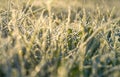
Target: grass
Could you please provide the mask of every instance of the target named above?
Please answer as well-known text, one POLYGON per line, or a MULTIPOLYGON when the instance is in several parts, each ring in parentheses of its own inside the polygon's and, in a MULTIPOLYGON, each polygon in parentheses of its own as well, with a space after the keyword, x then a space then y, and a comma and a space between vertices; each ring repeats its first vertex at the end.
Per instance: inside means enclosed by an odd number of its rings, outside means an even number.
POLYGON ((0 9, 0 77, 119 77, 120 75, 120 47, 120 23, 119 6, 120 0, 103 0, 100 2, 97 0, 90 1, 88 0, 62 0, 58 1, 56 0, 52 0, 47 2, 43 0, 38 1, 34 0, 24 0, 18 1, 20 0, 12 1, 14 0, 5 1, 1 0, 6 4, 0 4, 1 8, 0 9))

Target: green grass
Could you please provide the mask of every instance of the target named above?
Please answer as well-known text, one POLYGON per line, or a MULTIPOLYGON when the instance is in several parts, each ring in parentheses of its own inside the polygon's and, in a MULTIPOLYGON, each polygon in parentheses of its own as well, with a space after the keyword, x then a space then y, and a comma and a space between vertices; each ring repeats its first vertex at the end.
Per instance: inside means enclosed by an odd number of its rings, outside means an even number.
POLYGON ((102 3, 98 0, 89 1, 89 0, 60 0, 61 1, 54 0, 50 3, 43 0, 37 1, 31 0, 27 1, 19 0, 13 1, 15 0, 4 1, 2 0, 5 4, 0 3, 1 8, 0 9, 0 77, 119 77, 120 75, 120 47, 120 23, 119 6, 120 0, 102 0, 102 3))

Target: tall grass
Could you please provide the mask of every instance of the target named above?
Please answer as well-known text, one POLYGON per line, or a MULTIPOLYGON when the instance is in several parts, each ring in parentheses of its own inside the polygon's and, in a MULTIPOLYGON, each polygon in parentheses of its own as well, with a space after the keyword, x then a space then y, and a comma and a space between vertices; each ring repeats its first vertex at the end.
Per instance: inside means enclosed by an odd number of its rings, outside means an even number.
POLYGON ((1 8, 0 13, 0 77, 119 77, 120 65, 119 67, 120 59, 119 61, 120 53, 120 18, 115 8, 110 8, 105 4, 101 7, 98 3, 97 7, 92 6, 92 1, 87 5, 83 5, 88 2, 79 0, 71 1, 64 1, 50 0, 52 1, 47 3, 43 0, 37 1, 30 0, 26 1, 21 1, 17 0, 16 2, 9 0, 5 8, 1 8), (65 2, 69 3, 60 7, 59 4, 65 4, 65 2), (83 3, 79 7, 78 3, 80 4, 83 3), (91 5, 91 7, 86 7, 91 5), (36 5, 34 4, 39 3, 36 5))

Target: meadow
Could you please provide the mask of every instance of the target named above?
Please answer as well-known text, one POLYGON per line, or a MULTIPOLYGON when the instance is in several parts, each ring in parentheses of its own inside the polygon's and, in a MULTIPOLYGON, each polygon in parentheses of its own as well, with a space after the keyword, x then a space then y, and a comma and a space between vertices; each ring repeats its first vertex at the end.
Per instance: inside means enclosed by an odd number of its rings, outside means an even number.
POLYGON ((0 77, 120 77, 120 21, 120 0, 0 0, 0 77))

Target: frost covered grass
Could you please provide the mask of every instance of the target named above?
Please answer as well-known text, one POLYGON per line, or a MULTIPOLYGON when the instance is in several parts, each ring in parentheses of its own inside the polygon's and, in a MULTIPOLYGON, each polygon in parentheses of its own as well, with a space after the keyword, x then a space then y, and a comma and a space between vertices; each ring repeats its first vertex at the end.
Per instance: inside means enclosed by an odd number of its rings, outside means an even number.
POLYGON ((0 3, 1 8, 0 9, 0 77, 119 77, 120 75, 120 37, 120 17, 118 8, 120 1, 118 0, 103 0, 100 4, 99 0, 93 0, 93 2, 86 0, 59 0, 61 1, 53 0, 47 0, 47 2, 43 0, 19 0, 13 1, 15 0, 9 0, 5 2, 2 0, 5 4, 0 3))

